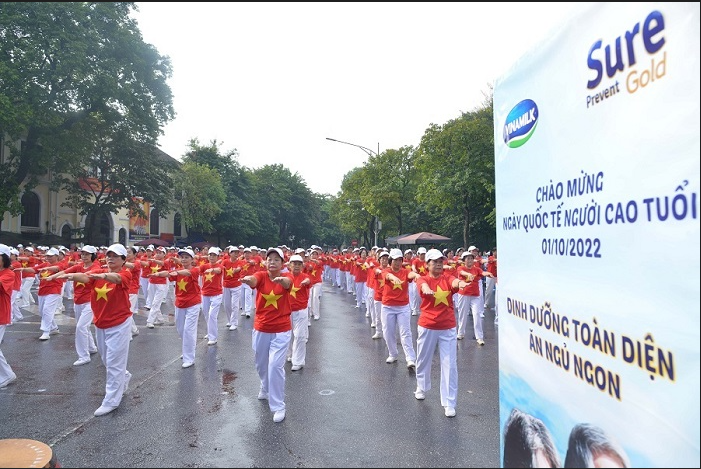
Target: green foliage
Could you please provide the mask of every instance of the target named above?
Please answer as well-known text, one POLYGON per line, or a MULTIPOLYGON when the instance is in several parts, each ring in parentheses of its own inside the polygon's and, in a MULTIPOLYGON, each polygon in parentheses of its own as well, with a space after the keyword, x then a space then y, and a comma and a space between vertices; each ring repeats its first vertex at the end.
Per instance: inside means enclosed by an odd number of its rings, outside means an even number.
POLYGON ((2 2, 0 10, 0 137, 9 142, 23 141, 7 157, 0 167, 0 212, 7 210, 16 215, 22 209, 16 202, 23 190, 35 187, 39 177, 51 169, 87 164, 93 156, 91 142, 95 136, 105 141, 121 139, 153 145, 165 124, 173 118, 172 93, 166 81, 172 74, 169 58, 160 56, 153 46, 144 42, 135 22, 129 15, 136 4, 129 2, 2 2))
POLYGON ((222 208, 226 200, 226 194, 219 173, 215 170, 205 165, 189 161, 181 167, 182 175, 176 178, 174 187, 175 197, 179 204, 184 222, 189 227, 202 232, 209 232, 213 229, 212 220, 222 212, 222 208))

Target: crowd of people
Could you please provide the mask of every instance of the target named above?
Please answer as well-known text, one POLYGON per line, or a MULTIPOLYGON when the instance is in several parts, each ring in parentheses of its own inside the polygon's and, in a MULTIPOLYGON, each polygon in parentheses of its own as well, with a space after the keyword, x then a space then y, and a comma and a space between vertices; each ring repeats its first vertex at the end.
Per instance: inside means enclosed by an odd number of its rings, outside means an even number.
MULTIPOLYGON (((146 327, 153 329, 167 321, 161 307, 168 301, 173 305, 176 329, 182 342, 182 369, 195 366, 198 323, 201 315, 206 324, 208 347, 218 344, 220 311, 223 306, 227 330, 237 330, 240 317, 254 317, 252 339, 255 367, 260 379, 259 399, 267 401, 275 423, 285 420, 285 363, 290 362, 292 372, 305 367, 309 327, 321 316, 322 281, 355 296, 355 306, 371 320, 372 339, 384 339, 388 350, 387 364, 398 363, 397 331, 407 368, 415 370, 417 386, 413 396, 422 401, 431 387, 431 362, 437 347, 441 358, 440 400, 447 418, 457 415, 457 341, 465 338, 469 315, 473 318, 473 338, 479 346, 485 345, 482 325, 485 307, 495 309, 495 324, 498 320, 496 295, 497 275, 496 247, 483 257, 475 246, 454 251, 422 248, 405 250, 380 248, 323 249, 317 245, 293 250, 284 245, 263 250, 255 246, 235 246, 203 248, 127 247, 120 244, 74 248, 19 245, 15 247, 0 245, 2 261, 0 297, 0 342, 7 326, 24 318, 21 309, 37 302, 41 323, 39 340, 46 341, 59 332, 54 315, 62 311, 64 298, 73 300, 76 323, 75 346, 77 357, 74 367, 90 363, 92 354, 99 353, 107 372, 105 396, 95 415, 105 415, 118 407, 132 377, 127 368, 130 341, 140 332, 133 317, 141 312, 146 318, 146 327), (410 325, 411 315, 418 316, 416 343, 410 325), (31 293, 37 282, 37 301, 31 293)), ((0 389, 18 379, 0 350, 0 389)))

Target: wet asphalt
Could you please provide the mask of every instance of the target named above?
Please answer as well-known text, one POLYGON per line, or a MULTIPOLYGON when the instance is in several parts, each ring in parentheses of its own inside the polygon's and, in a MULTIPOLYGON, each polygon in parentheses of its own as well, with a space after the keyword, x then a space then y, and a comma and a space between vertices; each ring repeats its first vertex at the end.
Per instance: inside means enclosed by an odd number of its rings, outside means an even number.
MULTIPOLYGON (((141 333, 131 342, 128 369, 134 376, 119 408, 105 417, 92 416, 104 396, 105 370, 97 354, 88 365, 72 366, 77 357, 74 346, 75 323, 71 300, 64 300, 65 313, 56 315, 61 332, 42 343, 36 306, 23 309, 24 319, 7 328, 1 349, 19 379, 0 391, 0 438, 29 438, 49 444, 62 467, 473 467, 499 467, 499 439, 498 334, 493 311, 487 310, 484 322, 486 346, 480 347, 469 336, 458 343, 459 386, 457 416, 445 418, 438 391, 440 371, 436 352, 432 369, 433 388, 422 402, 414 399, 415 375, 407 366, 400 347, 399 362, 386 365, 387 349, 384 340, 371 340, 373 331, 363 309, 355 309, 355 297, 324 282, 320 319, 311 323, 305 368, 294 372, 286 365, 286 420, 274 424, 267 402, 256 399, 260 383, 254 368, 251 335, 253 318, 239 317, 239 330, 227 331, 223 312, 219 317, 220 327, 218 345, 207 346, 205 323, 200 316, 195 366, 184 370, 181 366, 181 342, 172 321, 152 329, 145 328, 146 312, 141 309, 136 319, 141 333)), ((412 317, 413 341, 416 348, 416 318, 412 317)), ((172 314, 173 308, 165 305, 163 311, 172 314)))

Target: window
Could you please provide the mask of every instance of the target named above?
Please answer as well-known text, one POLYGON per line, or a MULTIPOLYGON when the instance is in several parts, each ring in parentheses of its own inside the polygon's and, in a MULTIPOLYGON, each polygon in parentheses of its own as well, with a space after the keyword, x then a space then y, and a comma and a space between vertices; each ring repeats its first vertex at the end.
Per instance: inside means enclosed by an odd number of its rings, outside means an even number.
POLYGON ((159 213, 157 208, 153 208, 150 213, 150 236, 156 236, 160 234, 159 223, 160 225, 160 220, 159 213))
POLYGON ((72 236, 72 230, 69 224, 64 224, 61 230, 61 237, 65 240, 69 242, 72 236))
POLYGON ((22 226, 27 227, 40 228, 39 222, 40 208, 40 204, 39 197, 33 192, 25 192, 22 197, 21 202, 25 212, 22 215, 21 222, 22 226))
POLYGON ((181 219, 181 215, 177 212, 174 216, 174 227, 173 232, 174 236, 182 236, 182 232, 181 223, 182 225, 181 219))

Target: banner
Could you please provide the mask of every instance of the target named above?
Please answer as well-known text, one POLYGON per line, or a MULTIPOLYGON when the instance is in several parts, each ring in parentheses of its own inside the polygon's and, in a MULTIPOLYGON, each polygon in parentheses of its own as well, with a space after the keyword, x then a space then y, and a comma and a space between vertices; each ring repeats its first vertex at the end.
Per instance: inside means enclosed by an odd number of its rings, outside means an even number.
POLYGON ((494 93, 494 128, 499 272, 498 295, 499 325, 501 455, 503 467, 700 467, 699 397, 700 383, 699 206, 700 140, 699 95, 700 19, 698 3, 605 3, 586 6, 496 81, 494 93))
POLYGON ((150 213, 150 202, 145 202, 140 198, 134 198, 135 202, 139 203, 146 216, 145 218, 139 216, 137 212, 133 211, 130 211, 129 218, 129 237, 133 240, 144 239, 149 237, 150 227, 149 215, 150 213))

